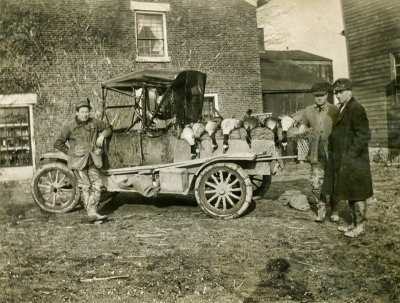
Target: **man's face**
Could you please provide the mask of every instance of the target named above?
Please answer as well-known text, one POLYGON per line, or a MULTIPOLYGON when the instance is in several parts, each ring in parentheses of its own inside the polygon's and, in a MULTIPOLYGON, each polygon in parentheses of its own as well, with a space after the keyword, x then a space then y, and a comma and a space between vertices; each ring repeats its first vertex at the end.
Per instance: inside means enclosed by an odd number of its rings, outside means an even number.
POLYGON ((76 115, 78 120, 83 122, 87 121, 89 117, 90 109, 87 107, 81 107, 76 111, 76 115))
POLYGON ((314 102, 318 105, 320 106, 326 103, 326 102, 328 95, 327 93, 323 94, 314 94, 314 102))
POLYGON ((344 90, 342 91, 335 91, 335 95, 338 100, 340 104, 342 104, 346 102, 351 99, 352 95, 352 91, 350 90, 344 90))

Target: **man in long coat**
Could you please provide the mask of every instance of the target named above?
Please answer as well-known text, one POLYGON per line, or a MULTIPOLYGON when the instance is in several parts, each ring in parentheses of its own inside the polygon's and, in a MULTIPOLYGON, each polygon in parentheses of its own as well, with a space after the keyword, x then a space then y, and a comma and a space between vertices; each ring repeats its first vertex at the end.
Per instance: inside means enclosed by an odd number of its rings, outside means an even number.
POLYGON ((337 118, 333 125, 331 134, 329 138, 328 157, 328 162, 322 191, 337 201, 342 200, 348 200, 353 215, 352 223, 348 226, 339 226, 339 230, 345 232, 344 236, 356 237, 365 232, 366 218, 366 199, 373 195, 368 148, 368 144, 370 140, 371 134, 369 127, 369 122, 364 107, 355 100, 352 96, 352 84, 350 80, 345 78, 340 78, 334 82, 334 92, 340 104, 340 110, 337 118))

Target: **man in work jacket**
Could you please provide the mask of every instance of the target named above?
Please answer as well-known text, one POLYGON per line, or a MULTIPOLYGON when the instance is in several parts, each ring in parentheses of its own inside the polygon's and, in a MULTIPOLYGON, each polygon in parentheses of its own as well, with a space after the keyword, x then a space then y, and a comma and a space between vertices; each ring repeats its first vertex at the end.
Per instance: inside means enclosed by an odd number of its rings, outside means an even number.
MULTIPOLYGON (((332 129, 332 126, 338 114, 338 107, 327 102, 328 94, 332 89, 330 84, 326 82, 321 82, 312 86, 311 90, 314 96, 314 104, 309 106, 293 118, 302 124, 299 129, 300 133, 305 131, 305 127, 311 128, 311 134, 308 157, 311 165, 311 183, 313 196, 317 202, 317 215, 315 221, 319 222, 323 222, 326 215, 327 197, 321 193, 325 170, 327 165, 328 139, 332 129)), ((331 212, 330 217, 331 221, 338 222, 339 220, 338 212, 336 208, 336 202, 331 196, 330 203, 331 212)))
POLYGON ((331 135, 329 139, 329 152, 328 163, 325 175, 323 187, 323 192, 332 196, 337 200, 347 200, 352 211, 352 223, 348 226, 339 226, 338 230, 343 231, 345 236, 352 237, 357 237, 365 232, 366 220, 366 199, 373 195, 372 182, 370 167, 368 145, 371 135, 369 127, 369 122, 364 107, 352 97, 352 84, 350 80, 346 78, 340 78, 335 81, 334 85, 334 92, 341 105, 338 117, 333 125, 331 135))
POLYGON ((91 109, 89 100, 79 102, 76 106, 76 115, 74 121, 66 124, 62 129, 61 133, 54 144, 55 148, 68 155, 68 166, 73 172, 77 180, 77 185, 80 191, 82 201, 87 211, 88 216, 91 221, 103 220, 107 218, 97 213, 97 208, 101 193, 102 181, 99 169, 102 167, 102 147, 105 137, 110 136, 111 132, 110 127, 105 122, 89 117, 89 114, 91 109))

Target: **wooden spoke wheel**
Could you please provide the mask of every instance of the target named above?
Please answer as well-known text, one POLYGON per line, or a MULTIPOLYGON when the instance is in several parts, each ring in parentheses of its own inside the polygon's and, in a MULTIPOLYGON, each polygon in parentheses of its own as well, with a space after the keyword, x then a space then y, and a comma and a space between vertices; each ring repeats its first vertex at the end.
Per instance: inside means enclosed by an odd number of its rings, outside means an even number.
POLYGON ((268 190, 270 186, 272 180, 272 176, 268 175, 251 175, 250 178, 252 186, 253 192, 253 196, 260 196, 262 197, 268 190))
POLYGON ((77 183, 72 171, 64 163, 54 162, 43 166, 36 171, 33 177, 31 185, 31 189, 34 200, 38 205, 39 207, 48 212, 53 213, 64 213, 73 209, 77 204, 79 200, 79 191, 77 187, 77 183))
POLYGON ((239 165, 232 163, 217 163, 207 167, 202 171, 200 173, 196 180, 195 189, 195 194, 197 202, 205 213, 212 217, 225 219, 238 217, 247 209, 251 201, 252 195, 252 188, 249 176, 246 173, 239 165))

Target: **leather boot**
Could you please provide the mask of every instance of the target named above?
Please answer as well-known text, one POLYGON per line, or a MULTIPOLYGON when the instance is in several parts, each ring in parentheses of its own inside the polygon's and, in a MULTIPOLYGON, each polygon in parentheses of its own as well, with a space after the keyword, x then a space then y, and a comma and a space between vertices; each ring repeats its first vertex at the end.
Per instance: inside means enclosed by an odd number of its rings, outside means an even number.
POLYGON ((355 227, 354 223, 352 223, 349 225, 339 226, 337 229, 342 232, 347 232, 351 231, 355 227))
POLYGON ((331 209, 330 220, 333 222, 338 222, 340 220, 338 211, 337 210, 337 205, 336 201, 331 198, 330 201, 331 209))
POLYGON ((355 210, 355 203, 353 202, 349 202, 349 204, 351 211, 351 215, 352 219, 351 224, 342 226, 339 226, 337 229, 342 232, 348 232, 355 228, 355 215, 356 217, 355 210))
POLYGON ((345 233, 344 235, 348 237, 354 238, 359 236, 365 233, 366 229, 366 201, 358 201, 356 202, 355 203, 355 228, 345 233))
POLYGON ((108 217, 106 215, 102 215, 98 214, 97 210, 97 206, 94 204, 92 204, 87 206, 87 211, 88 217, 90 221, 97 221, 104 220, 108 217))
POLYGON ((319 201, 317 205, 318 209, 317 210, 317 217, 315 219, 316 222, 321 222, 321 223, 325 220, 326 212, 326 206, 324 202, 323 201, 319 201))

